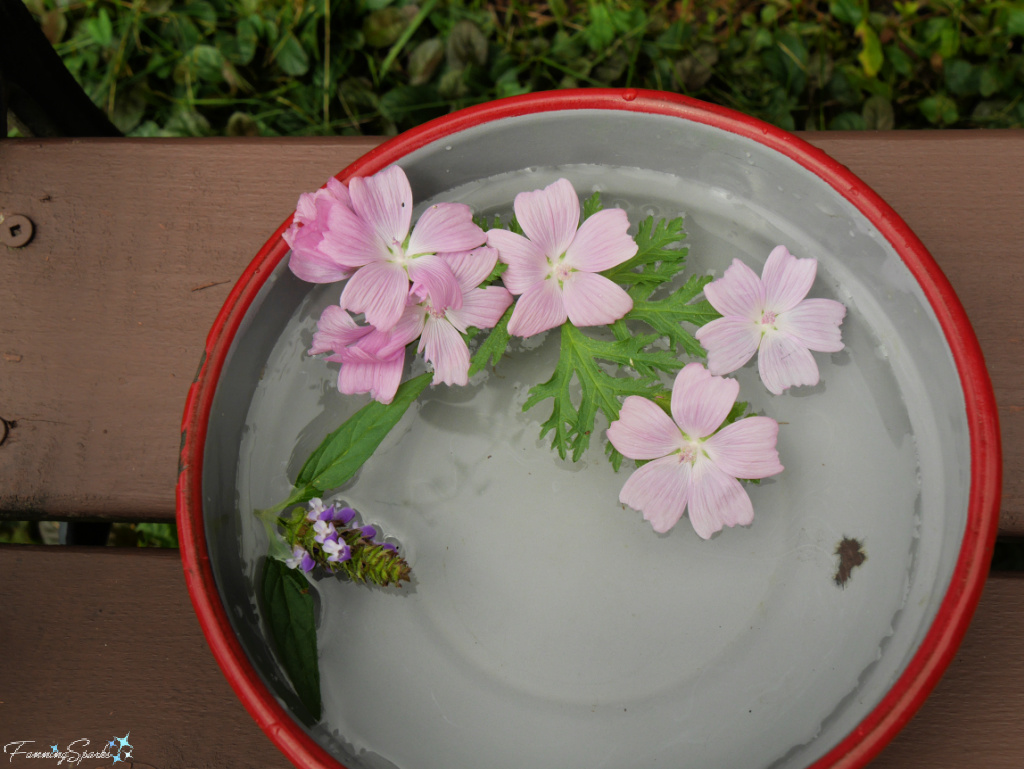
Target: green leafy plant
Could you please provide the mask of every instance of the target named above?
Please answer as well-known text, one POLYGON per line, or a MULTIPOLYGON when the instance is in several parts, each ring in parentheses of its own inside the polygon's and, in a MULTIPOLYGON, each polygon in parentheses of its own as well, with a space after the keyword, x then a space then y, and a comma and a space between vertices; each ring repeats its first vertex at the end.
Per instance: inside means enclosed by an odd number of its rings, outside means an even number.
POLYGON ((1024 126, 1024 4, 1005 0, 882 3, 848 0, 814 3, 749 2, 675 3, 667 0, 643 5, 614 0, 536 4, 520 0, 428 0, 418 3, 395 0, 318 0, 290 3, 261 0, 193 0, 189 3, 25 0, 67 66, 121 130, 134 135, 281 135, 392 134, 461 107, 510 95, 568 87, 641 87, 683 93, 734 108, 787 129, 1024 126))

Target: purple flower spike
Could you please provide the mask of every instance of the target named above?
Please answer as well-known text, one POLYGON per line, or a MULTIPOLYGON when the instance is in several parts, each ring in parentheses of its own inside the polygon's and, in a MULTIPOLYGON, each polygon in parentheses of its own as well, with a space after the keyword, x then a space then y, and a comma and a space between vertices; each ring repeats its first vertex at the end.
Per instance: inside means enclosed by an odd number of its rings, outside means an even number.
POLYGON ((308 573, 312 571, 316 564, 315 560, 313 558, 310 554, 306 553, 302 559, 300 566, 303 572, 308 573))
POLYGON ((369 539, 373 539, 377 536, 377 532, 376 528, 372 525, 366 525, 360 528, 360 530, 365 538, 369 539))
POLYGON ((381 545, 383 549, 393 552, 398 553, 398 547, 392 543, 386 542, 381 545))
POLYGON ((334 520, 335 514, 335 509, 334 505, 330 505, 332 506, 327 507, 319 513, 319 520, 329 522, 334 520))

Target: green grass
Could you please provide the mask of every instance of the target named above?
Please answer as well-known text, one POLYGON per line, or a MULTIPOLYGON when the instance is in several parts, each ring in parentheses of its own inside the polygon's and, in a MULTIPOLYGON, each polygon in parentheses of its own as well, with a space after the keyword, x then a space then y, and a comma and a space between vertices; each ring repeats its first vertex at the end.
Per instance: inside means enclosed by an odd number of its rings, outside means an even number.
POLYGON ((198 0, 180 4, 164 0, 26 0, 67 66, 122 131, 138 136, 393 134, 458 108, 514 94, 568 87, 643 87, 688 94, 756 116, 788 130, 953 127, 1019 127, 1024 121, 1024 2, 989 0, 982 2, 745 2, 739 1, 630 3, 613 1, 425 0, 418 5, 400 0, 198 0))

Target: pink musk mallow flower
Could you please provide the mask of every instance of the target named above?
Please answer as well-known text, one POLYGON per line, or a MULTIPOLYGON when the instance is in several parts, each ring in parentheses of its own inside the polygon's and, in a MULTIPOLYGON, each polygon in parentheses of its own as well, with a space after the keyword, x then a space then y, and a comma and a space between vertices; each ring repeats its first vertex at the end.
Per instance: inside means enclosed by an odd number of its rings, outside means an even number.
POLYGON ((611 444, 626 457, 649 461, 634 472, 620 491, 619 501, 643 513, 656 532, 663 533, 673 528, 688 507, 690 521, 697 534, 706 540, 725 526, 748 525, 753 521, 753 506, 739 479, 761 479, 782 472, 776 448, 778 422, 766 416, 746 417, 718 430, 732 408, 739 391, 738 381, 711 375, 700 363, 689 363, 677 374, 671 394, 671 417, 653 401, 636 395, 625 398, 619 417, 606 431, 611 444))
POLYGON ((338 390, 344 394, 369 393, 373 399, 385 404, 392 401, 401 382, 405 359, 405 347, 418 336, 422 325, 417 304, 408 304, 393 329, 385 332, 371 326, 358 324, 350 312, 337 305, 328 306, 319 319, 308 354, 332 353, 325 360, 342 363, 338 378, 338 390))
POLYGON ((726 374, 741 368, 757 351, 760 376, 768 390, 778 395, 790 386, 818 384, 819 370, 810 351, 837 352, 844 348, 839 327, 847 310, 840 302, 824 298, 804 299, 816 276, 817 261, 812 258, 798 259, 780 244, 769 255, 760 278, 746 265, 736 258, 721 278, 707 285, 704 290, 706 298, 723 317, 708 323, 696 331, 696 337, 708 352, 708 369, 714 374, 726 374))
POLYGON ((468 371, 470 364, 470 353, 463 336, 470 327, 489 329, 497 323, 513 300, 508 290, 501 286, 478 287, 494 269, 498 256, 495 249, 485 247, 466 253, 444 255, 445 260, 458 281, 460 302, 447 304, 428 295, 420 304, 422 322, 418 350, 434 368, 433 384, 468 385, 468 371))
POLYGON ((404 172, 399 166, 390 166, 372 176, 352 178, 349 184, 352 217, 336 206, 325 232, 323 248, 331 251, 340 265, 354 271, 344 287, 340 306, 355 313, 364 313, 368 323, 385 332, 397 325, 405 309, 411 282, 420 285, 433 297, 447 305, 457 306, 459 299, 458 282, 440 253, 468 251, 482 245, 486 238, 483 230, 472 221, 472 213, 467 205, 456 203, 440 203, 427 208, 412 228, 412 190, 404 172))
POLYGON ((633 306, 632 300, 623 288, 598 273, 622 263, 636 254, 638 245, 627 233, 629 223, 626 213, 619 209, 602 210, 592 215, 581 226, 579 200, 570 182, 562 178, 542 190, 519 193, 514 200, 515 216, 525 235, 494 229, 487 232, 487 244, 498 249, 500 260, 509 265, 501 279, 511 293, 520 295, 508 326, 510 334, 526 337, 562 325, 567 319, 577 326, 607 325, 624 316, 633 306))
POLYGON ((293 273, 302 280, 315 283, 330 283, 347 279, 353 271, 339 262, 330 247, 325 247, 325 234, 332 219, 336 221, 338 217, 353 216, 348 189, 333 176, 323 188, 313 193, 303 193, 299 198, 292 224, 283 233, 282 237, 292 250, 288 265, 293 273))

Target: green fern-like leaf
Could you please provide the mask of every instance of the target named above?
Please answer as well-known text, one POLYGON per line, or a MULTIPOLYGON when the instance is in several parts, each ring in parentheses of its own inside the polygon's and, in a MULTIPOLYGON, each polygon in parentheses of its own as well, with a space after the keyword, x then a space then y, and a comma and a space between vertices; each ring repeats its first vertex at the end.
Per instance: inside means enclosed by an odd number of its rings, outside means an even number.
POLYGON ((541 438, 551 433, 552 446, 563 460, 569 453, 576 462, 588 447, 598 411, 610 422, 618 418, 622 398, 632 395, 651 396, 662 388, 657 372, 674 373, 684 364, 669 352, 648 349, 656 337, 652 335, 611 340, 596 339, 585 334, 569 322, 561 326, 560 357, 550 380, 533 387, 523 408, 528 409, 550 398, 552 402, 552 412, 541 428, 541 438), (630 368, 637 376, 622 376, 607 372, 598 361, 614 364, 618 368, 630 368), (580 386, 579 408, 573 402, 572 391, 574 382, 580 386))

